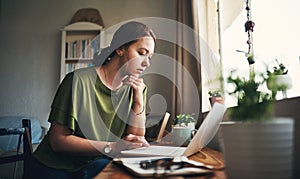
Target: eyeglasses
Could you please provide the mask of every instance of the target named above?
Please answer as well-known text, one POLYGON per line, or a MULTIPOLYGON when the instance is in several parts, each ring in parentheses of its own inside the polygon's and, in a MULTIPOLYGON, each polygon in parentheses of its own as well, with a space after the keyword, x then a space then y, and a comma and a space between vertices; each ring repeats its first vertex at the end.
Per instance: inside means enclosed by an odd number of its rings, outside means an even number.
POLYGON ((143 169, 153 169, 156 171, 161 170, 168 171, 172 171, 186 167, 191 167, 209 169, 222 169, 220 168, 216 168, 216 167, 212 165, 206 164, 199 162, 192 161, 185 157, 181 156, 182 157, 168 157, 156 159, 148 160, 144 160, 139 162, 140 167, 143 169))
POLYGON ((191 166, 190 164, 184 161, 173 158, 161 158, 159 159, 149 160, 145 160, 140 162, 140 167, 144 169, 154 169, 155 171, 162 170, 167 171, 171 171, 183 168, 184 167, 191 166))

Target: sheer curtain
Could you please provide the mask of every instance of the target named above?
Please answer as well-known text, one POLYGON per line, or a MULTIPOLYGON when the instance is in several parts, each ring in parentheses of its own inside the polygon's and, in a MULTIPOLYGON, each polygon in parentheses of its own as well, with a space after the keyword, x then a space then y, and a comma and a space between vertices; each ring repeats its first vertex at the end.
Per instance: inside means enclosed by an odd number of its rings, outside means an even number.
POLYGON ((221 63, 219 53, 219 48, 220 50, 219 44, 218 19, 217 6, 217 2, 213 0, 193 0, 192 5, 193 3, 193 13, 194 19, 195 29, 199 35, 197 41, 198 39, 200 53, 201 63, 202 88, 202 98, 203 96, 202 105, 202 111, 204 112, 210 110, 211 106, 210 107, 208 92, 209 90, 220 89, 223 87, 219 79, 222 75, 221 63))
MULTIPOLYGON (((174 58, 176 61, 173 66, 174 70, 173 78, 175 84, 172 91, 172 116, 181 113, 195 113, 197 117, 202 118, 201 114, 204 112, 209 111, 211 107, 209 101, 208 91, 214 89, 222 89, 222 83, 220 79, 222 76, 222 65, 220 57, 220 41, 219 34, 221 33, 220 24, 218 20, 218 0, 177 0, 176 3, 177 8, 176 12, 177 14, 176 21, 179 22, 176 31, 176 45, 174 45, 174 58), (193 34, 187 30, 187 27, 193 30, 193 34), (194 87, 198 88, 196 93, 194 87), (192 81, 188 79, 192 77, 192 81)), ((241 10, 240 8, 243 1, 236 3, 230 15, 227 15, 223 25, 229 26, 235 14, 241 10)), ((229 0, 225 0, 227 5, 229 0)), ((224 4, 225 2, 220 3, 224 4)))
POLYGON ((202 111, 208 111, 211 107, 208 98, 209 98, 208 91, 211 90, 219 89, 223 90, 223 83, 221 79, 223 75, 222 62, 222 43, 220 34, 228 27, 242 10, 244 1, 242 0, 193 0, 192 3, 195 29, 199 35, 198 38, 200 53, 201 63, 202 85, 202 111))

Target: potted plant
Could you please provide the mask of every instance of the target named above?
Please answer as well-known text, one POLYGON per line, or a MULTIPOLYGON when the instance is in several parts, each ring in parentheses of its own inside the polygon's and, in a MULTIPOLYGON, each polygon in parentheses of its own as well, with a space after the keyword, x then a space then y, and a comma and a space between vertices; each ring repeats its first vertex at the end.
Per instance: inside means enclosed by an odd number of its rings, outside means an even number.
POLYGON ((243 178, 251 176, 250 178, 292 178, 292 165, 293 159, 292 155, 293 147, 293 120, 289 118, 275 118, 273 115, 274 103, 275 101, 273 93, 277 93, 278 87, 275 82, 271 91, 271 93, 267 91, 260 91, 259 87, 267 81, 272 81, 268 75, 251 73, 249 79, 242 78, 231 74, 228 78, 228 83, 233 84, 234 88, 229 94, 237 96, 238 102, 237 106, 232 108, 228 112, 228 122, 223 122, 220 129, 222 137, 221 145, 223 149, 225 157, 227 175, 231 178, 243 178))
POLYGON ((174 144, 177 146, 187 146, 191 139, 191 137, 195 131, 195 125, 196 121, 195 116, 194 114, 180 114, 176 115, 173 121, 173 129, 172 127, 173 138, 174 144))
POLYGON ((209 96, 209 100, 212 107, 215 102, 220 102, 218 103, 224 104, 224 101, 223 94, 222 90, 218 89, 212 89, 208 91, 209 96))
POLYGON ((267 70, 268 77, 267 86, 271 91, 273 90, 272 95, 273 93, 273 98, 275 98, 277 94, 277 91, 282 91, 283 95, 283 97, 286 97, 286 90, 291 88, 292 86, 292 82, 291 78, 288 74, 288 70, 284 64, 283 63, 279 63, 279 62, 276 58, 276 65, 267 70))
MULTIPOLYGON (((293 157, 293 136, 294 124, 292 119, 288 118, 274 118, 273 111, 275 99, 274 97, 278 90, 278 83, 274 83, 275 79, 270 76, 267 71, 260 73, 255 73, 253 65, 254 61, 247 58, 249 65, 249 78, 238 77, 233 70, 227 79, 228 86, 234 87, 228 93, 237 97, 237 106, 229 109, 226 117, 228 121, 222 122, 220 129, 220 144, 224 153, 226 170, 227 177, 231 179, 238 178, 251 178, 255 179, 262 178, 292 178, 293 168, 292 169, 293 157), (266 90, 262 90, 261 86, 268 82, 274 84, 270 87, 270 91, 266 90)), ((253 31, 253 27, 249 29, 249 25, 245 26, 249 38, 247 42, 249 46, 249 50, 248 54, 253 54, 252 50, 251 33, 248 31, 253 31)), ((250 11, 248 0, 246 2, 246 10, 250 11)), ((252 14, 247 11, 247 15, 252 14)))
POLYGON ((194 126, 196 121, 195 116, 194 114, 180 114, 176 115, 173 121, 173 126, 182 127, 189 127, 194 126))

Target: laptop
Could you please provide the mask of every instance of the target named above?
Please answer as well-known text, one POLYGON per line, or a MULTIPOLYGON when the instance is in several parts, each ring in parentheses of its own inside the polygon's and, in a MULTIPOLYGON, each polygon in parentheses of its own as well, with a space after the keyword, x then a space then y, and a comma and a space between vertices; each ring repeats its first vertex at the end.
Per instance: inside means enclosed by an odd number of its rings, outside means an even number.
POLYGON ((198 129, 195 135, 187 147, 166 146, 152 145, 148 147, 144 147, 128 150, 121 151, 122 156, 139 157, 162 156, 167 156, 171 157, 182 156, 188 157, 194 154, 207 145, 215 135, 219 128, 221 120, 222 121, 226 108, 223 104, 217 103, 215 103, 203 122, 198 129))

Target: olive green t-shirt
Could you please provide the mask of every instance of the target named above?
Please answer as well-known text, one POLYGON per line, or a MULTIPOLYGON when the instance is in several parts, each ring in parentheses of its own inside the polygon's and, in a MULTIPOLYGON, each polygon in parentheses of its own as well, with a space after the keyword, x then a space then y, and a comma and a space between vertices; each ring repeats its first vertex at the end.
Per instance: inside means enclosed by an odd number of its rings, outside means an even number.
MULTIPOLYGON (((125 135, 126 128, 133 102, 133 92, 131 87, 125 85, 115 91, 111 90, 104 85, 98 77, 97 73, 94 67, 82 69, 70 73, 65 77, 56 93, 51 109, 48 121, 57 123, 66 126, 71 129, 74 135, 84 138, 102 141, 116 141, 125 135)), ((98 158, 99 157, 89 157, 75 156, 70 154, 54 152, 51 147, 49 141, 49 134, 47 134, 35 152, 34 155, 39 161, 51 168, 62 169, 73 172, 78 170, 88 163, 98 158)), ((144 90, 144 101, 146 101, 146 87, 144 90)))

